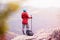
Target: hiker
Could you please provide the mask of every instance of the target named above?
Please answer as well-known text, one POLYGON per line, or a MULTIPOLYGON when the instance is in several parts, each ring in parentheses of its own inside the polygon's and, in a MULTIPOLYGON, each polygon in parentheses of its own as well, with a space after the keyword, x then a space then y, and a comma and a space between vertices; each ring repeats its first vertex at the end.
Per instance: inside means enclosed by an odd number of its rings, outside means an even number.
POLYGON ((21 16, 22 18, 22 31, 25 36, 24 29, 26 25, 26 30, 29 30, 28 19, 32 19, 32 15, 30 18, 26 10, 23 10, 23 12, 21 16))

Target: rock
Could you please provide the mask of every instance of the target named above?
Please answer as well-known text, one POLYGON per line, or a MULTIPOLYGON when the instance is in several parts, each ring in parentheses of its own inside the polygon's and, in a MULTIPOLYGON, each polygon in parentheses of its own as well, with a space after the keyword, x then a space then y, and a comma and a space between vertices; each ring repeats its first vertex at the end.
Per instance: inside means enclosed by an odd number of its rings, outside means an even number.
POLYGON ((36 38, 33 36, 21 35, 18 36, 11 40, 31 40, 36 38))
POLYGON ((8 32, 2 35, 0 35, 0 40, 10 40, 19 35, 12 32, 8 32))

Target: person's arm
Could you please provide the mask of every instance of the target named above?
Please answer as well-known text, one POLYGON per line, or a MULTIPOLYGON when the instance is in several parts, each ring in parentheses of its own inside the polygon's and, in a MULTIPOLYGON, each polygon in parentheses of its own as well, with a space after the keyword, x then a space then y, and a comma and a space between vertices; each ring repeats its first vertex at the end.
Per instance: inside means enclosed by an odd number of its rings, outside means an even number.
POLYGON ((32 15, 31 17, 28 18, 31 19, 32 19, 32 15))
POLYGON ((23 20, 23 14, 22 12, 21 17, 23 20))
POLYGON ((27 13, 27 17, 30 19, 32 19, 32 16, 29 16, 27 13))

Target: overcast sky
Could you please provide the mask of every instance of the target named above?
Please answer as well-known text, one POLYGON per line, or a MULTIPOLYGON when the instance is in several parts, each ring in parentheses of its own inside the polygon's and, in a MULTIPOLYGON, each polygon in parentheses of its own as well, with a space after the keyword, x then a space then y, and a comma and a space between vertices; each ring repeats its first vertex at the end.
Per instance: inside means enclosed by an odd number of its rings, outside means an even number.
POLYGON ((60 0, 29 0, 25 2, 24 5, 29 6, 40 8, 44 8, 51 7, 59 7, 60 9, 60 0))
MULTIPOLYGON (((27 6, 25 5, 30 6, 40 8, 53 7, 59 7, 60 9, 60 0, 26 0, 26 3, 25 1, 23 6, 27 6)), ((19 2, 22 0, 0 0, 1 3, 5 3, 14 1, 19 2)))

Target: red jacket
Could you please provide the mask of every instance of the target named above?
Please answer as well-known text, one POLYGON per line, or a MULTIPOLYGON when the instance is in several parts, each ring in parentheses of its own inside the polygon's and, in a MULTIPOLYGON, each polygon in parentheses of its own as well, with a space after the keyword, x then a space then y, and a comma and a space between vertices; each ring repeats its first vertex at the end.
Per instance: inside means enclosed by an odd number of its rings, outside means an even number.
POLYGON ((29 17, 29 16, 27 12, 23 12, 21 16, 22 18, 22 24, 28 24, 28 19, 33 17, 29 17))

